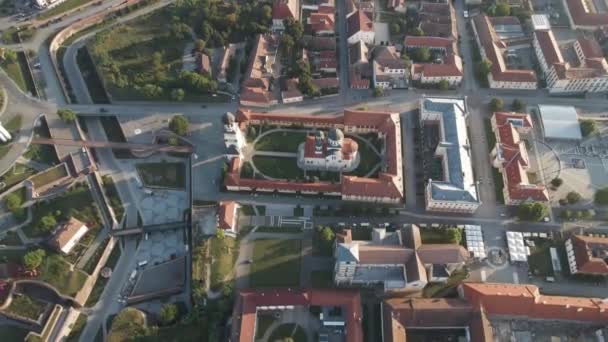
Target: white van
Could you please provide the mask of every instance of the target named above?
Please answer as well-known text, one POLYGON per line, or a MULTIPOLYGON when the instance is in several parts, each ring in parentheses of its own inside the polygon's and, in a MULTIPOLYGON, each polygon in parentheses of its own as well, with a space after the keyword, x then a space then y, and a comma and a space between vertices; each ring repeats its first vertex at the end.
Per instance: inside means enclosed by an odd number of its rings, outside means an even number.
POLYGON ((147 265, 149 263, 147 262, 149 261, 146 260, 138 262, 138 267, 141 268, 147 265))

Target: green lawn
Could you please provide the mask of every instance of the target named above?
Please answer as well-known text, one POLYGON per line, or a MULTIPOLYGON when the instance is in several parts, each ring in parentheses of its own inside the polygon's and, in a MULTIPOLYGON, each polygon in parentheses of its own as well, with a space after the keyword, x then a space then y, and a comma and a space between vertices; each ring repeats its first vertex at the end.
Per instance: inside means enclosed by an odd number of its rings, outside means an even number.
POLYGON ((28 330, 18 326, 14 325, 2 324, 4 325, 0 325, 0 336, 2 336, 3 341, 10 342, 24 341, 25 337, 29 332, 28 330))
POLYGON ((344 173, 347 175, 352 175, 362 177, 366 176, 370 172, 380 163, 381 159, 372 148, 372 147, 357 137, 349 136, 349 137, 357 142, 358 146, 358 151, 360 155, 360 163, 357 168, 353 171, 349 173, 344 173))
POLYGON ((298 167, 296 158, 275 157, 269 156, 253 156, 252 161, 260 172, 269 177, 281 179, 304 179, 304 171, 298 167))
POLYGON ((66 262, 64 260, 62 256, 51 252, 47 252, 47 256, 39 270, 40 270, 40 274, 38 280, 44 281, 58 289, 62 293, 73 297, 81 288, 86 280, 87 276, 84 272, 76 269, 73 271, 70 270, 70 265, 66 262))
POLYGON ((286 323, 281 325, 274 329, 270 336, 268 340, 271 341, 282 341, 290 337, 293 342, 304 342, 308 341, 307 336, 303 328, 296 324, 292 323, 286 323))
POLYGON ((47 19, 63 13, 85 4, 94 1, 92 0, 67 0, 52 8, 41 13, 37 18, 41 20, 47 19))
POLYGON ((264 314, 260 312, 260 313, 257 314, 256 319, 256 339, 263 337, 266 332, 271 325, 276 321, 276 318, 271 314, 264 314))
POLYGON ((127 307, 114 317, 111 324, 111 327, 107 341, 114 342, 125 341, 135 333, 142 332, 145 324, 145 315, 140 311, 134 308, 127 307))
POLYGON ((185 164, 181 162, 162 162, 158 163, 141 163, 136 165, 137 170, 140 177, 145 186, 156 187, 183 189, 186 187, 186 173, 185 164))
POLYGON ((333 283, 333 273, 330 269, 326 271, 313 271, 311 274, 311 279, 312 287, 315 288, 332 288, 334 284, 333 283))
POLYGON ((18 61, 15 61, 9 64, 5 59, 0 65, 11 79, 13 79, 17 85, 22 91, 27 92, 28 89, 23 71, 18 61))
POLYGON ((69 176, 67 168, 62 164, 61 164, 54 167, 47 169, 44 171, 37 174, 30 179, 35 187, 41 187, 50 184, 63 178, 69 176))
POLYGON ((95 203, 87 186, 83 184, 74 186, 67 192, 61 196, 53 199, 47 202, 38 202, 32 207, 33 211, 33 220, 31 224, 22 229, 28 237, 42 237, 49 233, 38 229, 38 223, 42 217, 50 214, 56 217, 57 222, 65 220, 72 216, 85 223, 91 230, 87 235, 95 235, 94 231, 100 228, 101 223, 95 203))
MULTIPOLYGON (((448 228, 421 228, 420 231, 421 239, 423 244, 442 244, 457 243, 461 242, 452 241, 447 229, 448 228)), ((462 231, 461 234, 462 237, 462 231)))
POLYGON ((19 316, 31 319, 36 321, 44 311, 46 306, 44 302, 38 300, 25 295, 20 296, 15 296, 7 309, 8 312, 19 316))
POLYGON ((222 238, 216 238, 214 237, 209 240, 210 246, 210 252, 212 260, 210 267, 210 287, 215 290, 221 289, 225 284, 230 282, 232 272, 235 266, 236 260, 238 256, 238 242, 231 237, 226 236, 222 238))
POLYGON ((81 334, 83 332, 84 328, 86 325, 87 317, 86 315, 81 313, 73 324, 72 329, 67 337, 66 342, 78 342, 81 334))
POLYGON ((12 168, 8 170, 5 174, 0 177, 0 182, 5 183, 5 188, 0 189, 0 193, 4 192, 4 191, 9 189, 16 184, 19 183, 33 175, 36 171, 22 164, 15 164, 12 168))
POLYGON ((259 287, 298 287, 300 282, 300 260, 301 240, 276 240, 264 239, 255 241, 253 253, 253 262, 251 267, 250 286, 254 288, 259 287))
POLYGON ((290 152, 296 153, 299 145, 305 141, 306 137, 306 132, 282 131, 278 131, 267 134, 258 140, 255 145, 255 149, 261 151, 290 152))

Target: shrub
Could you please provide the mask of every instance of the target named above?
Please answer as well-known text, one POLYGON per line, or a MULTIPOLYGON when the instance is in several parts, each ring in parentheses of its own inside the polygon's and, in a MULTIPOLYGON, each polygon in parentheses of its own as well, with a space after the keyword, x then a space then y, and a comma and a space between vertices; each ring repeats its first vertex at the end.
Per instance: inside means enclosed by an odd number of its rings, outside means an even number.
POLYGON ((171 120, 169 124, 169 129, 175 133, 181 136, 185 136, 188 133, 189 129, 189 122, 187 118, 185 116, 181 115, 175 115, 171 120))
POLYGON ((525 202, 520 204, 518 208, 518 215, 519 219, 527 221, 539 221, 543 218, 547 216, 548 212, 547 208, 544 204, 537 202, 525 202))
POLYGON ((177 305, 173 304, 167 304, 162 307, 160 313, 159 318, 162 324, 164 325, 168 325, 174 322, 177 318, 178 314, 178 310, 177 305))
POLYGON ((38 249, 33 251, 29 252, 23 256, 23 265, 26 269, 30 270, 34 270, 38 268, 42 263, 43 260, 46 255, 45 251, 41 249, 38 249))
POLYGON ((578 202, 580 201, 582 197, 578 192, 572 191, 566 195, 566 199, 570 205, 578 202))
POLYGON ((601 205, 608 205, 608 187, 606 187, 596 191, 594 198, 595 203, 601 205))
POLYGON ((585 137, 594 134, 598 131, 598 128, 596 122, 592 120, 581 120, 580 123, 581 134, 585 137))
POLYGON ((494 112, 503 110, 504 106, 504 103, 502 99, 498 98, 493 98, 490 102, 490 110, 494 112))
POLYGON ((59 109, 58 111, 57 109, 57 114, 63 121, 68 122, 73 122, 76 118, 76 113, 69 109, 59 109))
POLYGON ((563 183, 563 180, 560 178, 555 178, 551 180, 551 185, 555 187, 555 188, 559 188, 563 183))

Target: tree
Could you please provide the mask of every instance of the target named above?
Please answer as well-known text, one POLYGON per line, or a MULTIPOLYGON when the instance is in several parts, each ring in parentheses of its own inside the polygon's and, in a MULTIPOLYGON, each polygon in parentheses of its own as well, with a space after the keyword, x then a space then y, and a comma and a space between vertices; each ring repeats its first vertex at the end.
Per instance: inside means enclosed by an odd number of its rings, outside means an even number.
POLYGON ((518 208, 518 215, 519 219, 526 221, 539 221, 548 215, 548 211, 547 207, 543 204, 539 202, 525 202, 520 204, 518 208))
POLYGON ((572 212, 573 211, 565 209, 567 210, 562 210, 561 214, 560 212, 560 217, 564 220, 568 220, 572 218, 572 212))
POLYGON ((522 101, 518 99, 514 99, 512 103, 511 107, 513 111, 519 112, 524 110, 526 106, 525 102, 522 101))
POLYGON ((567 193, 566 198, 569 204, 573 204, 579 202, 582 198, 582 197, 578 192, 574 191, 571 191, 567 193))
POLYGON ((58 109, 57 112, 57 114, 63 121, 68 122, 73 122, 76 118, 76 113, 69 109, 58 109))
POLYGON ((168 325, 172 323, 177 319, 178 315, 178 309, 177 305, 173 304, 167 304, 162 307, 160 311, 160 315, 159 318, 162 324, 164 325, 168 325))
POLYGON ((327 242, 331 242, 334 240, 335 236, 335 235, 333 231, 330 227, 325 227, 321 230, 320 235, 320 237, 322 241, 327 242))
POLYGON ((431 53, 429 49, 430 48, 424 47, 417 49, 414 56, 417 62, 428 62, 431 58, 431 53))
POLYGON ((490 61, 486 58, 483 59, 483 60, 478 63, 477 62, 476 70, 479 75, 483 77, 486 77, 490 71, 491 70, 492 62, 490 61))
POLYGON ((497 4, 496 3, 495 11, 495 15, 498 16, 509 16, 511 12, 511 10, 509 4, 505 2, 501 2, 497 4))
POLYGON ((384 89, 380 87, 375 87, 373 90, 373 96, 375 97, 379 97, 383 96, 384 92, 384 89))
POLYGON ((17 192, 14 192, 9 194, 4 198, 5 204, 8 210, 12 212, 15 216, 21 216, 23 213, 23 208, 21 207, 23 203, 21 196, 19 196, 17 192))
POLYGON ((581 132, 584 137, 594 134, 598 131, 597 123, 593 120, 585 119, 580 121, 580 126, 581 132))
POLYGON ((51 214, 50 214, 43 216, 40 220, 38 225, 38 229, 42 232, 50 232, 57 224, 55 217, 51 214))
POLYGON ((183 100, 185 96, 185 91, 181 88, 176 88, 172 90, 170 95, 172 100, 177 101, 183 101, 183 100))
POLYGON ((563 180, 560 178, 557 177, 551 180, 551 185, 556 188, 558 188, 563 184, 563 180))
POLYGON ((294 42, 299 42, 302 37, 304 30, 302 23, 298 21, 291 17, 288 17, 288 18, 284 20, 284 24, 285 30, 284 34, 288 34, 289 35, 293 38, 294 42))
POLYGON ((206 42, 205 41, 201 39, 197 39, 195 42, 195 49, 198 53, 202 53, 204 50, 206 46, 206 42))
POLYGON ((450 243, 454 244, 458 244, 461 242, 462 236, 461 231, 457 228, 448 228, 446 231, 446 235, 450 243))
POLYGON ((172 146, 177 146, 179 143, 179 141, 177 137, 175 136, 170 136, 168 139, 168 144, 172 146))
POLYGON ((608 205, 608 187, 607 187, 597 190, 594 196, 594 201, 596 204, 603 205, 608 205))
POLYGON ((179 22, 172 24, 170 28, 170 32, 171 36, 177 40, 183 40, 187 38, 190 34, 190 28, 187 24, 179 22))
POLYGON ((163 93, 163 88, 157 85, 148 83, 143 86, 143 87, 139 88, 139 90, 144 97, 148 98, 159 98, 163 93))
POLYGON ((280 46, 281 44, 283 54, 286 56, 291 56, 291 52, 292 52, 295 45, 295 42, 292 36, 288 34, 283 34, 280 41, 280 46))
POLYGON ((225 235, 224 230, 222 229, 216 229, 215 237, 218 239, 224 239, 225 235))
POLYGON ((441 80, 438 85, 440 90, 448 90, 449 88, 449 84, 447 80, 441 80))
POLYGON ((185 136, 188 133, 189 129, 189 122, 187 118, 185 116, 181 115, 175 115, 171 120, 169 124, 169 129, 176 134, 181 136, 185 136))
POLYGON ((31 251, 27 253, 23 256, 23 265, 27 270, 32 271, 36 269, 42 264, 43 260, 46 255, 45 251, 41 249, 36 249, 38 250, 31 251))
POLYGON ((389 27, 390 31, 391 34, 396 35, 400 33, 401 29, 401 28, 399 24, 400 23, 395 22, 391 23, 389 27))
POLYGON ((423 30, 419 27, 414 28, 411 32, 411 35, 416 36, 423 36, 424 34, 423 30))
POLYGON ((4 59, 8 64, 13 63, 17 61, 17 55, 15 51, 10 49, 4 49, 4 59))
POLYGON ((490 107, 491 111, 495 112, 503 110, 504 104, 503 100, 499 98, 493 98, 490 102, 490 107))

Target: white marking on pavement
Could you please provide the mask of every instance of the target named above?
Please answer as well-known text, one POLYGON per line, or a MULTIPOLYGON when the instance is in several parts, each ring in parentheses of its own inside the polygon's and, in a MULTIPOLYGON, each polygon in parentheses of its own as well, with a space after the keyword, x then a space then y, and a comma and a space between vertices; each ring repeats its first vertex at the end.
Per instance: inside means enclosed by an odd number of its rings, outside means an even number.
POLYGON ((484 282, 486 281, 486 273, 485 269, 481 269, 480 271, 481 281, 484 282))
POLYGON ((517 272, 515 271, 514 270, 513 275, 514 283, 517 284, 519 284, 519 277, 517 272))

